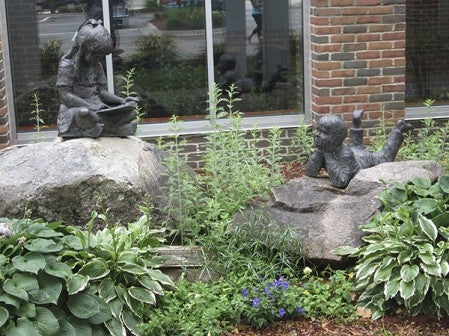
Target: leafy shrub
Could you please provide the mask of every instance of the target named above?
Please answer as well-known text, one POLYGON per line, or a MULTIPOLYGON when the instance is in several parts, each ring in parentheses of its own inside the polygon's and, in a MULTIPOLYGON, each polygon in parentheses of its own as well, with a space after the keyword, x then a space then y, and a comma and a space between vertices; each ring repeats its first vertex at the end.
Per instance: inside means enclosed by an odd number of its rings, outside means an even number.
POLYGON ((158 11, 162 10, 162 7, 157 0, 145 0, 144 7, 146 8, 144 9, 151 12, 154 11, 158 11))
MULTIPOLYGON (((204 8, 192 7, 182 7, 180 8, 172 8, 164 12, 165 16, 165 24, 167 29, 205 29, 205 15, 204 8)), ((212 12, 212 23, 214 27, 218 27, 222 25, 223 19, 223 15, 219 12, 212 12)))
POLYGON ((173 63, 177 61, 179 55, 179 51, 175 39, 173 35, 168 33, 163 33, 162 35, 152 34, 139 37, 135 43, 137 47, 136 53, 133 56, 133 60, 140 65, 138 66, 152 68, 163 67, 167 64, 173 63))
MULTIPOLYGON (((12 225, 14 234, 9 237, 0 237, 0 334, 13 335, 100 335, 122 335, 128 333, 139 335, 139 326, 147 309, 146 305, 156 304, 156 295, 163 295, 162 285, 172 286, 169 278, 156 269, 158 264, 154 248, 160 241, 148 227, 148 214, 135 223, 131 223, 127 228, 122 227, 106 228, 94 234, 74 227, 64 226, 60 222, 46 223, 36 220, 1 220, 12 225)), ((98 215, 94 214, 88 226, 90 229, 98 215)), ((107 221, 107 217, 100 215, 97 217, 107 221)))
POLYGON ((288 318, 294 318, 304 315, 304 310, 299 304, 299 299, 297 290, 289 285, 288 281, 282 277, 273 281, 262 279, 259 285, 249 289, 245 288, 242 289, 242 295, 244 299, 245 308, 242 313, 243 320, 249 324, 257 328, 261 328, 266 326, 275 321, 288 318))
POLYGON ((147 335, 170 336, 174 335, 181 336, 201 336, 208 335, 212 336, 221 335, 225 332, 231 330, 234 324, 238 322, 240 313, 237 302, 240 298, 235 295, 235 286, 230 282, 222 280, 211 283, 196 282, 192 283, 181 279, 176 285, 176 290, 172 291, 167 291, 161 302, 151 315, 150 321, 143 326, 143 335, 147 335))
POLYGON ((361 293, 358 304, 371 310, 375 319, 383 316, 385 312, 398 305, 403 305, 411 315, 423 314, 440 316, 449 314, 449 282, 447 278, 449 271, 449 225, 449 176, 442 176, 433 185, 428 179, 414 178, 407 184, 398 184, 383 191, 379 196, 385 207, 383 212, 361 227, 368 235, 362 239, 368 244, 358 249, 343 247, 336 250, 336 254, 348 254, 357 257, 356 274, 357 288, 361 293))
POLYGON ((46 78, 56 75, 58 71, 58 67, 60 59, 63 55, 62 48, 61 49, 63 42, 60 40, 49 40, 43 44, 40 48, 40 57, 41 61, 42 73, 43 77, 46 78))

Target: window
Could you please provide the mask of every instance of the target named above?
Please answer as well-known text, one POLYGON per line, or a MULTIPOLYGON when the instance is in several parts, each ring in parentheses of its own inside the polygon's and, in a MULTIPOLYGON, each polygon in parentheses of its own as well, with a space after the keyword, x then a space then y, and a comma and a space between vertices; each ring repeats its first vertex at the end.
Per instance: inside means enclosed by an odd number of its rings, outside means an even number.
POLYGON ((59 107, 59 100, 55 85, 59 58, 70 50, 78 27, 88 18, 102 19, 110 27, 115 49, 112 55, 105 63, 111 88, 117 93, 123 90, 123 76, 132 73, 133 89, 140 97, 143 121, 154 129, 164 124, 174 115, 189 121, 203 120, 208 111, 208 94, 211 83, 224 79, 219 62, 228 56, 234 60, 233 75, 242 93, 237 108, 247 116, 267 120, 269 116, 297 115, 302 112, 303 95, 302 0, 265 0, 262 15, 261 31, 248 38, 256 27, 250 0, 108 0, 6 0, 6 13, 9 42, 9 59, 11 64, 16 128, 19 135, 34 130, 33 112, 36 96, 43 110, 41 117, 50 130, 54 130, 59 107), (214 62, 211 67, 208 58, 212 53, 214 62))
MULTIPOLYGON (((449 1, 445 0, 407 0, 406 22, 407 26, 406 57, 406 107, 423 106, 422 102, 427 98, 436 99, 436 105, 443 105, 449 103, 449 23, 448 19, 449 13, 449 1)), ((447 116, 447 109, 436 108, 447 116)))

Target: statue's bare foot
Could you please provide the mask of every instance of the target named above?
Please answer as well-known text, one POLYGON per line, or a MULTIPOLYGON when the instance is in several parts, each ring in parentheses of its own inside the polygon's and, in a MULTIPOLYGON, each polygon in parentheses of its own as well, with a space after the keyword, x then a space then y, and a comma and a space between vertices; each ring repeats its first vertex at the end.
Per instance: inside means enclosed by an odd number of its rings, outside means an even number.
POLYGON ((396 125, 396 129, 400 131, 402 133, 413 129, 414 127, 411 125, 407 123, 403 120, 399 120, 396 125))
POLYGON ((364 111, 359 109, 357 111, 356 109, 353 113, 352 120, 354 129, 355 128, 360 128, 361 126, 361 121, 364 111))

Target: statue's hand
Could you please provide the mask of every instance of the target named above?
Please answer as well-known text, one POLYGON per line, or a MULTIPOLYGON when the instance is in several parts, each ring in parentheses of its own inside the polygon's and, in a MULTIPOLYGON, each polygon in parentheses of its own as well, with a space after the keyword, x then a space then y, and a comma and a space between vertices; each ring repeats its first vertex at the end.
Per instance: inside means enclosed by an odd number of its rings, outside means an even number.
POLYGON ((135 103, 139 102, 139 98, 137 97, 126 97, 125 100, 125 102, 137 102, 135 103))

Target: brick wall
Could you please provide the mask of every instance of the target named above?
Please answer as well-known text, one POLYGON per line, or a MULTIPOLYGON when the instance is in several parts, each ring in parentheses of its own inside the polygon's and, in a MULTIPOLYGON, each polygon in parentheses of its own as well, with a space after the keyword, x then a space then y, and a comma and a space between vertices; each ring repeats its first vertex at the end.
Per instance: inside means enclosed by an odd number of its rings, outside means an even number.
POLYGON ((3 50, 2 33, 0 29, 0 149, 4 148, 10 145, 10 132, 8 118, 8 114, 6 96, 5 80, 5 76, 3 58, 3 50))
POLYGON ((346 120, 350 120, 354 109, 365 109, 365 114, 363 127, 369 128, 375 125, 385 109, 386 118, 396 120, 404 117, 405 63, 405 0, 311 0, 311 43, 312 95, 311 99, 312 119, 316 120, 320 115, 328 113, 339 114, 346 120))

